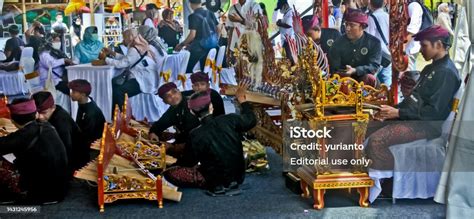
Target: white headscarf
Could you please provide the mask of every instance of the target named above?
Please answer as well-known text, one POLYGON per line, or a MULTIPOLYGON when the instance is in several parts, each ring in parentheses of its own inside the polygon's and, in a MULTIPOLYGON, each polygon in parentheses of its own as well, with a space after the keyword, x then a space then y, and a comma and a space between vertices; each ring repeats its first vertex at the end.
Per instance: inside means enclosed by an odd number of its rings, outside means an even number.
POLYGON ((449 9, 449 5, 446 3, 441 3, 438 7, 438 13, 447 13, 442 9, 446 9, 445 8, 449 9))

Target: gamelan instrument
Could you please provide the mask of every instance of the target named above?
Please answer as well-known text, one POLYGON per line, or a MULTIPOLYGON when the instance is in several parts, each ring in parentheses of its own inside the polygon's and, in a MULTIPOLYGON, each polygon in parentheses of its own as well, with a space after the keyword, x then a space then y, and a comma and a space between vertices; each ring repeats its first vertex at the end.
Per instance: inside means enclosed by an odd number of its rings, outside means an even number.
MULTIPOLYGON (((389 104, 390 98, 387 86, 382 85, 377 89, 348 77, 341 77, 336 74, 331 74, 326 56, 320 47, 302 33, 301 19, 296 12, 293 19, 295 37, 287 38, 294 63, 286 58, 279 60, 275 59, 273 48, 267 34, 259 23, 257 31, 259 38, 254 32, 244 33, 236 52, 237 61, 236 74, 239 82, 253 85, 246 95, 248 101, 254 103, 254 110, 257 115, 258 124, 252 131, 260 142, 272 147, 288 161, 291 155, 289 147, 292 142, 283 137, 287 131, 285 124, 292 122, 307 123, 313 131, 325 126, 343 127, 338 133, 343 135, 340 139, 346 142, 362 144, 364 142, 368 123, 373 113, 378 110, 381 104, 389 104), (260 38, 261 45, 253 46, 258 43, 251 40, 260 38)), ((283 170, 290 172, 294 178, 299 180, 301 189, 304 197, 309 197, 311 190, 313 196, 315 209, 322 209, 324 205, 324 195, 326 189, 356 188, 360 194, 359 204, 363 207, 368 207, 368 190, 373 184, 364 166, 355 165, 347 169, 339 169, 330 165, 320 164, 312 166, 302 166, 294 170, 283 170)), ((331 154, 321 150, 311 156, 323 159, 335 156, 331 154)), ((366 158, 362 151, 350 151, 352 158, 357 159, 366 158)), ((236 88, 231 86, 223 87, 223 93, 227 95, 234 95, 236 88)), ((318 143, 325 144, 325 139, 317 139, 318 143)), ((302 151, 297 151, 299 156, 304 155, 302 151)))
MULTIPOLYGON (((104 204, 113 202, 120 199, 138 199, 157 200, 159 208, 163 208, 163 199, 166 199, 179 202, 183 193, 177 191, 177 187, 166 182, 161 175, 154 174, 164 172, 167 163, 175 163, 175 158, 167 157, 165 146, 152 144, 143 138, 141 131, 135 129, 129 126, 131 122, 131 109, 127 110, 127 104, 124 104, 124 114, 116 107, 112 126, 105 124, 103 134, 99 144, 100 153, 98 158, 76 172, 74 177, 97 182, 98 186, 98 204, 102 213, 104 210, 104 204)), ((92 145, 92 147, 97 147, 97 142, 92 145)), ((126 96, 126 103, 129 101, 126 96)))

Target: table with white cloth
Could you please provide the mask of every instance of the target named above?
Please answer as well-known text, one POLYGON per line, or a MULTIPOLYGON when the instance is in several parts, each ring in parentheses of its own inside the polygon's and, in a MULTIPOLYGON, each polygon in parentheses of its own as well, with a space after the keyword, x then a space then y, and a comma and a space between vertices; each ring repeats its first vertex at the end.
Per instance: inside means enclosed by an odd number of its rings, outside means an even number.
MULTIPOLYGON (((93 66, 89 63, 90 64, 83 64, 71 66, 66 67, 68 74, 68 80, 70 81, 78 79, 84 79, 88 81, 92 86, 92 90, 90 96, 96 103, 101 110, 107 122, 111 122, 112 108, 112 78, 119 72, 112 66, 93 66)), ((77 113, 78 107, 77 102, 71 102, 71 116, 75 121, 77 113)))
POLYGON ((23 72, 19 71, 6 71, 0 70, 0 92, 2 92, 6 95, 16 95, 27 94, 28 92, 28 88, 23 72))

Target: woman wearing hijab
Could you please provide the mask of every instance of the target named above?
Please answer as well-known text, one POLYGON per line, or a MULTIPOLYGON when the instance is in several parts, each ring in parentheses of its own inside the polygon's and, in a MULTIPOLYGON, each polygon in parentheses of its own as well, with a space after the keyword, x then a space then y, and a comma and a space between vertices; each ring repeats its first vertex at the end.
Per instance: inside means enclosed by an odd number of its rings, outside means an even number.
POLYGON ((449 7, 447 3, 441 3, 438 7, 438 11, 437 24, 445 28, 449 32, 451 36, 454 36, 454 33, 452 29, 451 20, 449 13, 449 7))
POLYGON ((74 63, 81 63, 79 64, 89 63, 95 60, 99 57, 99 54, 103 47, 103 43, 98 40, 97 27, 93 26, 91 26, 86 28, 84 32, 83 39, 80 43, 76 45, 74 53, 74 63))
POLYGON ((76 16, 74 19, 70 29, 70 33, 72 37, 73 41, 73 46, 76 46, 81 40, 81 33, 82 29, 81 18, 80 16, 76 16))
MULTIPOLYGON (((104 48, 100 58, 103 59, 105 54, 114 57, 112 58, 105 58, 105 63, 119 69, 124 69, 130 73, 129 77, 125 77, 126 80, 122 83, 118 83, 117 77, 113 81, 113 105, 114 107, 117 103, 121 109, 124 102, 124 96, 127 92, 129 98, 142 93, 146 93, 155 94, 159 78, 155 60, 155 54, 150 49, 148 42, 143 37, 139 35, 137 29, 128 29, 123 32, 123 43, 128 47, 128 51, 126 55, 122 55, 110 50, 111 49, 104 48)), ((122 77, 123 75, 117 76, 122 77)))
POLYGON ((158 21, 159 10, 160 8, 154 3, 150 3, 146 5, 146 9, 145 13, 146 17, 142 24, 153 28, 156 28, 157 25, 159 20, 158 21))
POLYGON ((56 89, 69 96, 69 89, 67 85, 65 66, 73 65, 73 63, 62 50, 61 35, 56 33, 52 33, 47 41, 41 41, 41 45, 39 47, 39 63, 38 69, 40 77, 41 84, 44 88, 44 86, 48 77, 49 66, 52 68, 52 78, 54 82, 56 89))
POLYGON ((173 15, 174 13, 171 9, 167 8, 162 13, 163 20, 160 22, 158 26, 159 30, 159 35, 165 42, 170 47, 176 48, 175 47, 178 43, 179 45, 179 40, 183 32, 183 29, 177 21, 173 19, 173 15))
POLYGON ((167 55, 165 46, 162 44, 158 37, 158 32, 156 28, 152 28, 148 26, 143 25, 138 28, 138 31, 141 36, 147 41, 150 47, 150 49, 155 55, 155 61, 157 65, 157 69, 160 70, 162 67, 164 60, 167 55))

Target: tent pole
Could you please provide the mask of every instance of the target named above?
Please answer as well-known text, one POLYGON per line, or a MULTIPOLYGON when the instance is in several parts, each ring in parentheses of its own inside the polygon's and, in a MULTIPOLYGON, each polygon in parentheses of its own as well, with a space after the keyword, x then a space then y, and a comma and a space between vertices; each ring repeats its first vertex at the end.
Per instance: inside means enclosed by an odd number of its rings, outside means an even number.
POLYGON ((26 3, 25 1, 27 0, 22 0, 22 13, 23 29, 23 33, 25 33, 28 28, 27 24, 26 9, 26 3))
POLYGON ((91 18, 91 26, 95 26, 95 10, 93 9, 95 9, 94 5, 95 7, 95 0, 90 0, 91 18))

